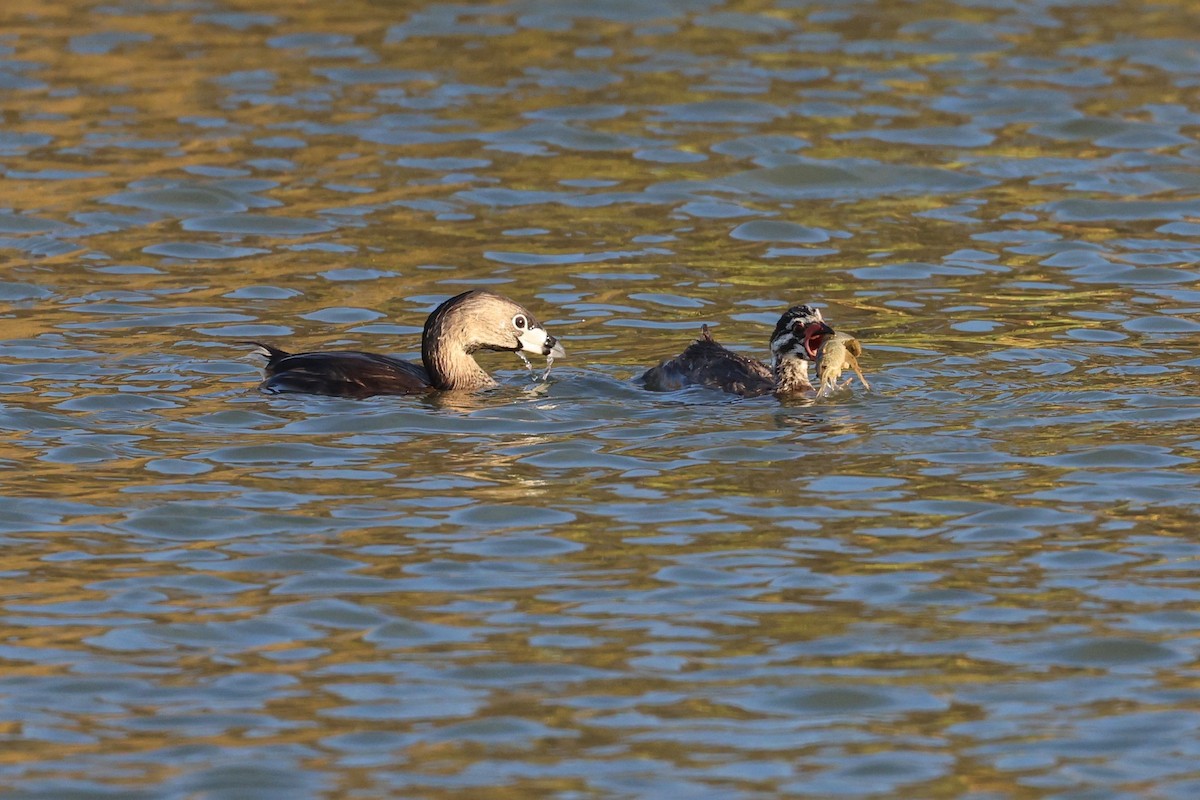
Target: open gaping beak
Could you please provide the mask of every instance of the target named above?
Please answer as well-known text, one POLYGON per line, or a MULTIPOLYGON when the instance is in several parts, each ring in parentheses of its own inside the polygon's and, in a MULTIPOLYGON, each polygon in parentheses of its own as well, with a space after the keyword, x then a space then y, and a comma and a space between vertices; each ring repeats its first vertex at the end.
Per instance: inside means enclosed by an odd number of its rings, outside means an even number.
POLYGON ((806 354, 810 360, 815 360, 817 356, 817 352, 826 337, 835 334, 834 329, 823 321, 816 321, 810 323, 805 327, 803 337, 803 346, 806 354))
POLYGON ((555 337, 547 333, 543 327, 531 327, 517 337, 521 345, 520 349, 526 352, 533 353, 551 358, 565 358, 565 350, 555 337))

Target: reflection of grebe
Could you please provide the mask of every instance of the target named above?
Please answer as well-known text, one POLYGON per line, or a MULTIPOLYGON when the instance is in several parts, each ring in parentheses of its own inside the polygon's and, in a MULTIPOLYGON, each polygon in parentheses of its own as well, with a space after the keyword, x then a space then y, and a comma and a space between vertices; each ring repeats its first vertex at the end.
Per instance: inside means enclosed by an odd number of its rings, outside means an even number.
POLYGON ((292 354, 266 344, 251 341, 268 360, 260 390, 271 393, 296 392, 360 398, 383 394, 408 394, 454 390, 471 391, 496 384, 471 355, 478 350, 524 351, 555 358, 566 356, 563 348, 524 307, 505 297, 485 290, 471 290, 445 301, 427 318, 422 337, 422 365, 383 355, 353 351, 311 352, 292 354))
POLYGON ((773 393, 780 396, 796 395, 814 390, 808 378, 809 361, 814 359, 824 337, 835 331, 822 320, 820 312, 804 304, 791 308, 781 317, 770 340, 773 362, 771 368, 759 361, 736 354, 714 341, 706 324, 701 330, 701 337, 688 346, 680 355, 646 371, 642 377, 645 388, 656 391, 669 391, 692 385, 701 385, 748 397, 754 397, 773 393))

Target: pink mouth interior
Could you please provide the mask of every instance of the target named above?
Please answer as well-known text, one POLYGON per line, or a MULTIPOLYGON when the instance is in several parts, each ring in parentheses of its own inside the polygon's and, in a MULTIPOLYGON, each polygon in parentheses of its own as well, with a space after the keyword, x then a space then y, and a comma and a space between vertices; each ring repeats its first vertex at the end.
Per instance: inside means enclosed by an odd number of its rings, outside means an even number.
POLYGON ((821 344, 824 336, 820 323, 811 323, 804 329, 803 340, 803 345, 807 354, 812 358, 815 359, 817 355, 817 351, 821 344))

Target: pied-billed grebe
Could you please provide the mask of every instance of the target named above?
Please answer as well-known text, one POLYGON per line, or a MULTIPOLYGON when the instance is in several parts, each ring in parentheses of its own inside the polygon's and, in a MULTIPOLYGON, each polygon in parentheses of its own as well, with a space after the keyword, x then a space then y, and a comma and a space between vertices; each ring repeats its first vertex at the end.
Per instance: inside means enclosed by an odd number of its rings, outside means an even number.
POLYGON ((759 361, 736 354, 714 341, 706 324, 702 326, 701 337, 688 346, 680 355, 646 371, 642 377, 645 388, 656 391, 670 391, 693 385, 700 385, 747 397, 755 397, 773 393, 785 397, 813 391, 808 376, 809 360, 814 359, 824 337, 833 334, 833 329, 822 320, 820 311, 805 305, 791 307, 780 319, 770 340, 773 362, 771 368, 759 361))
POLYGON ((856 374, 866 390, 870 391, 870 386, 863 374, 857 361, 863 351, 860 342, 849 334, 837 333, 825 338, 818 351, 816 362, 816 371, 818 379, 818 387, 817 397, 827 396, 835 390, 849 385, 849 379, 840 388, 837 383, 844 371, 849 368, 856 374))
POLYGON ((446 300, 427 317, 422 336, 422 365, 388 356, 356 351, 309 352, 294 354, 257 342, 252 342, 267 359, 266 378, 258 388, 267 393, 294 392, 362 398, 386 394, 400 395, 453 390, 471 391, 496 384, 471 355, 478 350, 523 351, 551 357, 565 357, 564 349, 525 308, 500 294, 474 289, 446 300))

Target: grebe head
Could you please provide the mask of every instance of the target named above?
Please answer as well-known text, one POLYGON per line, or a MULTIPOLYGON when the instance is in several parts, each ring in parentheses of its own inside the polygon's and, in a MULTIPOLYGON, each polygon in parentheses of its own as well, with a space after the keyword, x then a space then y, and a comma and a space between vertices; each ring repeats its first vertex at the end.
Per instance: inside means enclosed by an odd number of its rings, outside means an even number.
POLYGON ((486 290, 472 290, 453 297, 441 304, 427 319, 423 338, 424 348, 439 350, 445 348, 460 349, 470 354, 479 350, 522 351, 545 356, 564 357, 566 353, 555 337, 551 336, 531 312, 507 297, 486 290))
POLYGON ((796 360, 807 362, 815 360, 818 351, 824 338, 834 333, 833 329, 823 321, 820 310, 807 305, 796 305, 782 315, 771 338, 770 345, 776 367, 785 361, 796 360))

